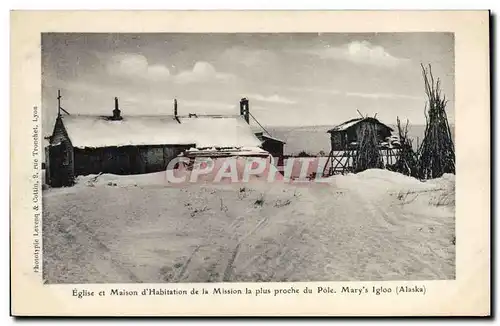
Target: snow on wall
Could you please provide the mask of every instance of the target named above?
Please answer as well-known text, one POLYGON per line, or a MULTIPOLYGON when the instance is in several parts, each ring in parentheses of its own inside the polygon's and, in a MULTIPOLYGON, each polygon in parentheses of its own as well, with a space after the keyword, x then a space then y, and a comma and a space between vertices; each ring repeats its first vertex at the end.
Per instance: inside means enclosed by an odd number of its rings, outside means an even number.
POLYGON ((74 147, 82 148, 90 147, 154 145, 184 145, 195 144, 197 148, 214 147, 256 147, 261 145, 259 139, 255 136, 250 127, 241 116, 224 116, 218 117, 210 116, 188 117, 179 117, 180 124, 171 116, 124 116, 122 120, 114 121, 98 116, 70 115, 62 117, 69 136, 74 147))

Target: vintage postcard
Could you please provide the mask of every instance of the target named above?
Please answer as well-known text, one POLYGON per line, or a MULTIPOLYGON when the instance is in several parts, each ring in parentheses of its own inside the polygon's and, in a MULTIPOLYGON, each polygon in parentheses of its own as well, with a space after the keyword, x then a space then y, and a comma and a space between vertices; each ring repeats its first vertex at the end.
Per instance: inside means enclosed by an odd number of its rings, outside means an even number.
POLYGON ((11 254, 12 314, 18 316, 486 316, 490 315, 490 140, 489 11, 332 11, 328 12, 244 11, 15 11, 11 13, 11 254))

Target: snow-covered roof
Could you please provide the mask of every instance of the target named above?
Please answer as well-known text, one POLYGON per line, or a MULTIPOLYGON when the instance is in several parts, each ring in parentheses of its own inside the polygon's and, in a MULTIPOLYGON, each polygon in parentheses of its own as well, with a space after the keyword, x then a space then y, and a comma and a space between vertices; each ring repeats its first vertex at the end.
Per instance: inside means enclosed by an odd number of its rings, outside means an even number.
POLYGON ((331 129, 327 131, 329 133, 339 131, 344 131, 352 127, 361 122, 366 122, 364 121, 373 122, 382 125, 389 129, 391 131, 393 131, 393 129, 382 123, 378 120, 374 118, 368 117, 366 118, 357 118, 349 120, 343 123, 338 125, 331 129))
POLYGON ((110 120, 106 117, 100 116, 76 115, 63 115, 62 119, 69 137, 74 147, 80 148, 89 147, 125 146, 154 145, 185 145, 194 144, 197 148, 218 147, 256 147, 261 146, 261 142, 254 134, 249 126, 241 116, 200 116, 194 117, 178 116, 180 123, 171 116, 123 116, 123 120, 110 120))

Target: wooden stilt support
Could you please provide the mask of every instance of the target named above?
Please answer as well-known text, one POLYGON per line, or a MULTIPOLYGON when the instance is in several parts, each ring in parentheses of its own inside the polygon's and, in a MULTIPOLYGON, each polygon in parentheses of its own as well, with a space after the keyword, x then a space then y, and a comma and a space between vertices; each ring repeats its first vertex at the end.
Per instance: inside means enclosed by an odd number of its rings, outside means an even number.
MULTIPOLYGON (((331 150, 329 154, 328 158, 323 169, 323 176, 326 176, 328 175, 325 175, 325 172, 327 168, 328 164, 332 159, 333 150, 331 150)), ((329 172, 330 172, 331 172, 331 168, 330 167, 329 172)), ((330 173, 329 173, 328 177, 329 176, 332 174, 330 173)), ((333 165, 333 160, 332 163, 333 165)))

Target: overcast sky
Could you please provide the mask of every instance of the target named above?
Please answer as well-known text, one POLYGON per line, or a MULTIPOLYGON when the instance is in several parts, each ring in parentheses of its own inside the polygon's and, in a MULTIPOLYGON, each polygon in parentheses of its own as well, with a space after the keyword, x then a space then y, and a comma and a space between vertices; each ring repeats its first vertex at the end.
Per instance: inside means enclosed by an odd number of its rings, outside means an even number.
POLYGON ((314 125, 335 125, 358 115, 356 109, 365 114, 377 117, 387 124, 395 123, 396 115, 415 124, 423 124, 425 120, 424 111, 425 99, 420 63, 432 64, 434 76, 442 79, 443 92, 449 98, 448 113, 451 124, 454 118, 454 39, 451 33, 307 34, 74 34, 43 34, 42 39, 42 100, 45 128, 50 128, 57 112, 57 90, 61 88, 63 108, 74 114, 111 114, 114 96, 118 97, 123 114, 172 114, 173 99, 178 98, 179 114, 196 113, 217 114, 221 113, 238 114, 239 99, 246 96, 250 101, 250 112, 264 125, 285 125, 289 126, 314 125))

